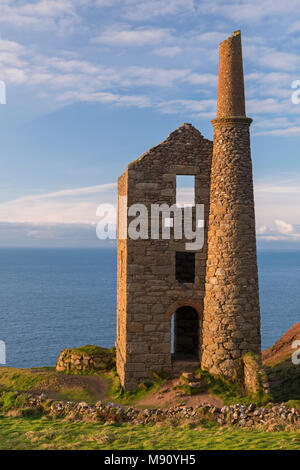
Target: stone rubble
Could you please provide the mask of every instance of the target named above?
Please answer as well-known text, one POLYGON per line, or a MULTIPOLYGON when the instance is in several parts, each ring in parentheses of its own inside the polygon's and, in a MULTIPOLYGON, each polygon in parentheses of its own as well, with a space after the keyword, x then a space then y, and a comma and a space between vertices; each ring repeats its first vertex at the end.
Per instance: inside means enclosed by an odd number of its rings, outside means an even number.
POLYGON ((177 406, 166 408, 146 409, 142 410, 134 407, 121 405, 110 402, 98 401, 94 406, 85 402, 76 403, 71 401, 58 401, 47 399, 43 394, 37 397, 29 396, 28 401, 29 406, 51 416, 66 417, 71 414, 77 419, 88 418, 101 422, 129 422, 133 424, 146 424, 162 422, 175 417, 180 423, 184 419, 198 420, 202 418, 206 418, 217 423, 222 426, 227 425, 231 425, 248 428, 257 426, 268 431, 287 428, 300 430, 300 410, 296 408, 288 408, 284 403, 280 404, 269 404, 268 407, 258 407, 253 403, 248 406, 238 404, 230 405, 226 405, 221 408, 205 403, 195 407, 187 406, 183 403, 177 406))

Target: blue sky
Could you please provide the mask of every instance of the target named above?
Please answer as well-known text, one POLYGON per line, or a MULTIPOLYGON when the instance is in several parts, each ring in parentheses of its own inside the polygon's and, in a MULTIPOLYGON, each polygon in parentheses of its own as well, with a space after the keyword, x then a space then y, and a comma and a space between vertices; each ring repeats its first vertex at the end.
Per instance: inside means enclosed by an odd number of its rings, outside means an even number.
POLYGON ((96 207, 103 202, 116 202, 116 178, 123 172, 127 163, 167 137, 169 133, 184 122, 190 122, 208 138, 212 138, 210 119, 216 115, 218 44, 236 29, 242 30, 247 107, 247 114, 255 120, 252 126, 252 142, 258 239, 261 247, 300 247, 300 106, 292 103, 292 82, 300 79, 300 0, 290 0, 288 4, 275 0, 229 1, 162 0, 0 0, 0 77, 7 85, 7 105, 0 105, 1 148, 0 197, 0 246, 95 246, 99 243, 95 237, 96 207))

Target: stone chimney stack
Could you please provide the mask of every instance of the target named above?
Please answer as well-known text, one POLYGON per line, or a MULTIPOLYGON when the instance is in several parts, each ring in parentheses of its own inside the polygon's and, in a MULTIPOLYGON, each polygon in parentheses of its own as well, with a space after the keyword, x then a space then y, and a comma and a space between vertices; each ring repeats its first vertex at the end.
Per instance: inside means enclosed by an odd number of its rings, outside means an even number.
POLYGON ((217 118, 211 121, 214 127, 214 139, 211 177, 209 223, 208 228, 208 251, 203 318, 203 342, 201 366, 212 373, 230 377, 243 373, 243 355, 249 351, 260 355, 260 317, 258 283, 253 186, 249 128, 252 120, 246 117, 245 110, 244 85, 241 40, 240 30, 236 32, 220 44, 217 118))
POLYGON ((243 72, 241 36, 240 31, 236 31, 234 34, 220 44, 219 51, 219 72, 218 93, 217 114, 217 118, 236 117, 245 117, 244 77, 243 72))

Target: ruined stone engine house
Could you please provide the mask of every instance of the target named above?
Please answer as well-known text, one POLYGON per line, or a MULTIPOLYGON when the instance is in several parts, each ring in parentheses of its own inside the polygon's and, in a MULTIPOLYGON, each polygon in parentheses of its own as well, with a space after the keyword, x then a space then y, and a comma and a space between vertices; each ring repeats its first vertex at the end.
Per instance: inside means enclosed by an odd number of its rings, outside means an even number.
POLYGON ((260 324, 253 188, 249 130, 251 119, 246 117, 245 107, 241 36, 238 31, 220 44, 217 116, 212 122, 214 129, 214 142, 204 138, 199 131, 189 124, 184 124, 176 130, 163 142, 128 165, 118 182, 118 195, 125 197, 127 208, 136 203, 143 204, 150 210, 151 204, 167 204, 171 206, 176 203, 176 182, 180 176, 190 176, 194 181, 194 204, 204 204, 204 247, 199 251, 186 250, 186 239, 175 239, 172 232, 169 240, 151 238, 149 221, 149 239, 118 239, 117 304, 117 337, 116 341, 117 369, 122 385, 127 390, 134 389, 140 382, 149 380, 152 371, 164 371, 175 375, 198 367, 226 377, 234 377, 236 373, 243 373, 243 357, 248 351, 260 355, 260 324))

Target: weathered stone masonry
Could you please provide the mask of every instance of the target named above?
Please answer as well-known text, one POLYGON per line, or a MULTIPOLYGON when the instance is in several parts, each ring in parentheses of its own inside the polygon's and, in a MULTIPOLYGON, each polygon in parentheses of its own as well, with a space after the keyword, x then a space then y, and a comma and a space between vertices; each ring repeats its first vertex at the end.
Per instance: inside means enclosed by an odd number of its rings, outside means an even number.
POLYGON ((218 105, 217 119, 213 120, 214 130, 214 143, 206 139, 191 124, 185 124, 175 131, 163 142, 129 165, 119 180, 119 196, 127 196, 127 208, 136 203, 145 204, 149 213, 149 240, 118 239, 117 341, 117 368, 123 388, 134 389, 140 381, 148 380, 152 371, 179 372, 198 365, 215 373, 232 376, 241 363, 237 361, 246 351, 260 352, 260 328, 252 173, 249 137, 249 127, 251 120, 245 117, 244 90, 240 34, 236 33, 220 45, 218 105), (176 278, 176 264, 185 250, 186 239, 150 240, 150 204, 167 204, 171 207, 176 201, 176 175, 195 175, 195 203, 205 205, 205 241, 203 249, 195 252, 195 273, 194 282, 179 282, 176 278), (171 321, 173 314, 175 318, 174 329, 175 352, 171 356, 171 321))
MULTIPOLYGON (((130 240, 118 240, 118 298, 117 339, 116 343, 117 353, 117 369, 123 385, 127 388, 134 388, 138 382, 149 379, 149 372, 155 370, 171 371, 171 317, 180 306, 187 306, 195 308, 201 321, 204 292, 206 257, 206 247, 195 255, 195 283, 179 283, 175 278, 175 253, 185 251, 185 240, 130 240)), ((210 172, 212 149, 212 142, 203 138, 199 131, 189 124, 185 124, 170 135, 166 141, 151 150, 129 166, 119 180, 119 196, 127 193, 127 206, 137 203, 144 203, 150 212, 151 204, 166 203, 170 206, 176 203, 176 174, 186 174, 195 175, 195 200, 205 204, 205 218, 208 219, 210 172)), ((199 344, 198 357, 201 353, 199 344)))
POLYGON ((249 131, 251 120, 245 117, 243 68, 242 62, 241 36, 238 32, 220 44, 219 86, 218 93, 218 109, 217 118, 212 121, 214 128, 214 138, 211 180, 207 270, 206 275, 206 289, 203 326, 203 344, 202 367, 208 369, 213 373, 232 376, 237 364, 236 360, 249 350, 260 354, 260 314, 258 292, 254 204, 249 131))

